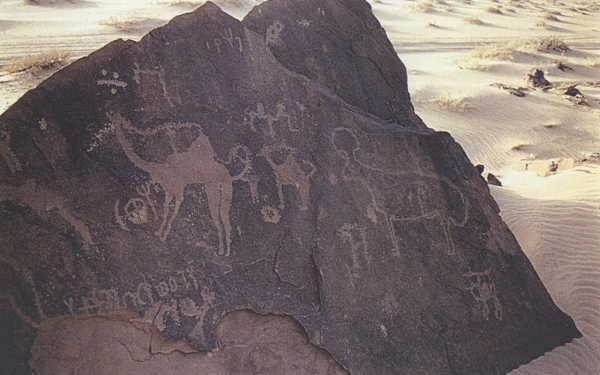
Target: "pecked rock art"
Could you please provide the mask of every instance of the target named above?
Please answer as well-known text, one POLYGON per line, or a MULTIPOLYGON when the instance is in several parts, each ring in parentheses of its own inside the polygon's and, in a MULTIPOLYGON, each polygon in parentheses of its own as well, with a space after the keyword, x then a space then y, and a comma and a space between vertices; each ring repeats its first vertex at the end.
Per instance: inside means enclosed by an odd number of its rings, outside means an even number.
POLYGON ((116 41, 61 70, 20 99, 0 117, 0 374, 67 373, 83 363, 101 363, 105 373, 123 372, 115 362, 103 360, 107 354, 134 361, 140 373, 173 373, 180 362, 200 358, 207 373, 238 374, 242 372, 286 373, 301 368, 306 374, 472 374, 503 374, 581 336, 572 319, 557 308, 501 217, 485 181, 450 135, 426 128, 414 113, 407 92, 404 68, 364 0, 271 0, 258 6, 240 23, 210 2, 154 31, 137 42, 116 41), (73 337, 98 349, 90 350, 71 346, 73 337), (102 331, 102 342, 89 338, 102 331))
MULTIPOLYGON (((197 183, 204 186, 212 219, 218 232, 219 244, 219 255, 229 256, 231 243, 231 225, 229 217, 233 191, 232 184, 234 180, 242 178, 251 168, 249 160, 245 160, 245 166, 240 174, 232 177, 224 162, 218 161, 209 140, 202 131, 186 152, 174 152, 162 163, 148 162, 137 155, 131 144, 126 138, 123 131, 124 127, 131 128, 130 124, 119 114, 106 113, 114 129, 119 143, 127 156, 136 166, 149 174, 151 183, 160 185, 165 194, 161 223, 156 235, 165 243, 171 230, 173 222, 177 216, 183 199, 186 186, 197 183), (174 208, 170 207, 174 201, 174 208)), ((147 220, 146 204, 144 200, 139 199, 127 202, 125 210, 130 221, 138 224, 147 220)), ((236 155, 237 147, 230 152, 230 157, 236 155)), ((245 157, 249 157, 249 153, 245 152, 245 157)))

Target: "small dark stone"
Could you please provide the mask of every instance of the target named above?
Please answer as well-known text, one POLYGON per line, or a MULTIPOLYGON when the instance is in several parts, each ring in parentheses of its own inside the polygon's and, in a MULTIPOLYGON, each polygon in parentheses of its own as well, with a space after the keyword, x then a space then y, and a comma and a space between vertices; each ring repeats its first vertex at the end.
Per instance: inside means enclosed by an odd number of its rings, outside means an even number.
POLYGON ((502 184, 500 180, 493 174, 488 172, 487 179, 488 184, 498 186, 502 186, 502 184))
POLYGON ((479 164, 475 166, 475 167, 479 174, 483 173, 484 169, 484 165, 479 164))
POLYGON ((574 86, 570 86, 563 91, 564 96, 565 95, 572 96, 574 97, 578 95, 583 96, 580 91, 575 87, 578 85, 572 85, 574 86))
POLYGON ((544 77, 544 73, 542 70, 538 69, 534 69, 531 73, 527 75, 526 80, 527 84, 531 87, 536 88, 545 88, 550 87, 553 85, 544 77))

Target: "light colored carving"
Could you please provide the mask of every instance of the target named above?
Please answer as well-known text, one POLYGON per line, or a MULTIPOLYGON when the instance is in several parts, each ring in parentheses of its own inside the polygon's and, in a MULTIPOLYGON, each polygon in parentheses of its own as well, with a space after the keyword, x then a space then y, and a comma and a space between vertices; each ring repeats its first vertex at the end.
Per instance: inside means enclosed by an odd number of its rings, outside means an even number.
POLYGON ((287 127, 290 132, 299 132, 299 129, 295 128, 292 123, 292 117, 287 113, 285 105, 281 103, 276 105, 276 111, 275 116, 265 112, 264 104, 257 102, 257 111, 251 111, 245 110, 249 118, 248 122, 252 131, 256 132, 257 130, 255 123, 256 119, 263 120, 267 120, 268 129, 267 133, 272 137, 276 136, 274 125, 277 122, 284 120, 287 127))
POLYGON ((470 287, 465 287, 465 289, 470 291, 473 296, 477 301, 482 303, 482 310, 484 320, 489 320, 490 308, 492 305, 494 308, 494 317, 502 322, 503 316, 503 309, 498 298, 495 283, 492 281, 490 276, 491 272, 491 268, 481 272, 474 272, 470 271, 462 275, 470 280, 470 287), (475 283, 473 280, 475 277, 475 283))
POLYGON ((156 78, 159 82, 162 88, 163 94, 168 103, 171 107, 175 107, 174 106, 173 100, 168 91, 166 82, 165 77, 165 73, 163 69, 141 69, 137 62, 135 62, 134 76, 134 80, 137 84, 141 84, 141 75, 147 75, 156 78))
POLYGON ((372 260, 372 258, 368 251, 367 232, 366 228, 360 226, 354 223, 355 224, 345 224, 339 229, 338 234, 342 240, 346 242, 350 247, 352 262, 352 278, 358 278, 358 274, 357 270, 360 269, 360 260, 359 255, 363 254, 362 256, 369 266, 372 260))
MULTIPOLYGON (((128 84, 125 82, 118 79, 120 75, 116 72, 112 72, 112 79, 101 79, 97 80, 97 84, 100 85, 105 85, 111 88, 111 92, 112 94, 116 94, 117 92, 117 88, 121 88, 125 89, 126 88, 128 84)), ((105 70, 101 70, 103 71, 101 72, 103 76, 107 76, 108 74, 109 73, 105 70)))
POLYGON ((280 34, 284 27, 284 25, 279 21, 275 21, 274 23, 267 28, 266 35, 266 41, 267 45, 273 44, 278 42, 280 39, 280 34))
POLYGON ((43 217, 50 212, 55 212, 72 226, 82 239, 84 248, 87 249, 94 244, 91 234, 85 223, 75 217, 75 216, 66 206, 65 199, 52 191, 37 185, 31 179, 20 187, 16 187, 4 185, 0 185, 0 201, 7 200, 26 205, 36 212, 39 216, 43 217))
POLYGON ((316 172, 316 168, 310 161, 301 160, 300 162, 309 166, 310 172, 305 172, 294 157, 295 149, 282 145, 266 145, 259 155, 265 157, 275 173, 279 199, 279 209, 283 210, 285 206, 283 191, 283 186, 293 186, 299 191, 300 199, 300 210, 304 211, 308 209, 310 186, 310 177, 316 172), (285 153, 285 159, 281 162, 277 162, 273 156, 276 153, 285 153))
POLYGON ((18 159, 11 149, 10 146, 11 136, 9 132, 3 129, 0 129, 0 155, 4 159, 10 170, 13 174, 17 172, 22 170, 21 165, 18 159))
MULTIPOLYGON (((113 126, 119 143, 127 156, 137 167, 147 172, 150 176, 150 183, 160 185, 164 191, 165 199, 163 206, 162 221, 156 233, 162 242, 166 241, 183 200, 186 186, 193 184, 203 184, 207 195, 211 217, 218 231, 219 243, 219 255, 230 256, 231 234, 231 227, 229 215, 233 192, 233 180, 246 178, 251 171, 250 152, 245 146, 236 146, 230 152, 230 160, 224 162, 218 160, 209 139, 201 132, 186 152, 173 152, 163 163, 151 162, 144 160, 135 153, 132 146, 125 136, 123 129, 130 129, 131 125, 128 120, 117 114, 106 113, 113 126), (225 165, 231 162, 231 158, 241 158, 244 163, 244 169, 236 176, 231 176, 225 165), (238 155, 240 150, 244 151, 243 156, 238 155), (171 212, 171 204, 174 200, 174 207, 171 212)), ((183 126, 195 126, 200 129, 199 125, 187 124, 183 126)))
POLYGON ((264 206, 261 210, 261 212, 263 216, 263 220, 266 222, 277 223, 280 221, 281 217, 278 209, 274 208, 270 206, 264 206))
POLYGON ((126 203, 124 208, 125 214, 128 220, 133 223, 138 225, 146 223, 148 220, 148 210, 145 202, 140 198, 132 198, 126 203))
POLYGON ((342 178, 348 182, 358 182, 367 190, 372 201, 366 208, 366 215, 374 224, 378 223, 378 214, 384 217, 392 246, 392 255, 400 256, 400 250, 393 222, 432 220, 437 221, 442 228, 445 239, 445 247, 449 256, 455 254, 455 246, 450 231, 452 226, 464 227, 469 218, 468 201, 461 190, 448 178, 430 172, 418 170, 388 170, 371 164, 360 157, 362 151, 359 140, 354 131, 348 128, 335 128, 331 137, 331 141, 337 154, 344 160, 344 166, 342 170, 342 178), (378 189, 373 186, 371 181, 365 177, 365 172, 394 176, 409 176, 413 178, 405 179, 407 183, 417 185, 417 198, 421 213, 413 217, 400 216, 394 211, 398 209, 390 208, 384 203, 386 197, 378 197, 378 189), (431 189, 427 180, 445 183, 459 194, 464 208, 464 218, 458 222, 450 215, 445 215, 437 209, 430 207, 429 200, 424 198, 425 192, 431 189), (342 139, 351 143, 342 146, 342 139), (335 142, 340 141, 340 146, 335 142))

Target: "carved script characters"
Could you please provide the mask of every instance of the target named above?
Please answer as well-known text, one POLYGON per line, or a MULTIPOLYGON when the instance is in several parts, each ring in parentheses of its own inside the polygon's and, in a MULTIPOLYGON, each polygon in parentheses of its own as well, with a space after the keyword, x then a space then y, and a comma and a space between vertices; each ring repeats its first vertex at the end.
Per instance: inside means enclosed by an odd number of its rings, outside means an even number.
POLYGON ((470 291, 472 295, 477 301, 482 303, 482 310, 484 320, 489 320, 489 314, 493 305, 495 318, 502 322, 503 316, 503 310, 497 295, 496 287, 490 276, 491 268, 481 272, 468 272, 462 275, 470 281, 470 286, 464 288, 470 291))
MULTIPOLYGON (((221 54, 221 47, 223 43, 222 40, 228 44, 231 49, 237 49, 240 53, 243 52, 243 46, 242 39, 239 35, 234 37, 231 27, 223 31, 223 33, 219 33, 219 37, 213 39, 212 43, 216 48, 219 55, 221 54)), ((211 44, 206 40, 206 45, 208 50, 212 49, 211 48, 211 44)))

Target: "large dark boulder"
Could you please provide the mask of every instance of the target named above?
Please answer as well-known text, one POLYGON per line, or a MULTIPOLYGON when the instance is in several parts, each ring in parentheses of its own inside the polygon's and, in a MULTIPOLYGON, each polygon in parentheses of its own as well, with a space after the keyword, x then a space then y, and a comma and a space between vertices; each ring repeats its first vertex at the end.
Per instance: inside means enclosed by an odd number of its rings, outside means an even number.
POLYGON ((104 367, 112 363, 106 345, 125 346, 136 362, 194 350, 215 352, 200 357, 224 374, 281 373, 281 363, 289 363, 290 373, 321 373, 384 374, 501 374, 581 335, 570 318, 557 308, 502 219, 485 182, 458 144, 446 133, 435 132, 419 124, 408 100, 404 71, 364 1, 329 1, 310 3, 339 19, 323 21, 305 5, 293 9, 294 17, 277 3, 261 17, 251 14, 256 25, 282 23, 279 36, 286 50, 306 51, 306 41, 320 40, 325 45, 341 35, 339 51, 355 45, 350 24, 361 21, 381 45, 369 53, 370 42, 340 61, 342 71, 354 66, 358 73, 335 77, 337 58, 326 61, 314 54, 325 75, 314 77, 301 64, 286 69, 286 53, 272 55, 273 41, 252 31, 210 3, 149 33, 139 43, 116 41, 60 71, 28 93, 0 117, 0 370, 8 374, 42 373, 69 372, 81 360, 70 349, 101 358, 104 367), (135 350, 127 327, 116 337, 96 342, 88 337, 107 337, 109 320, 114 328, 129 324, 151 336, 149 349, 135 350), (381 77, 361 74, 364 55, 382 70, 381 77), (388 112, 369 100, 390 89, 388 112), (159 335, 176 342, 171 350, 152 349, 159 335), (285 31, 298 29, 285 23, 297 19, 306 39, 288 37, 285 31), (396 73, 399 82, 382 84, 379 79, 396 73), (362 99, 346 92, 356 85, 365 93, 362 99), (313 368, 297 350, 320 361, 313 368))

